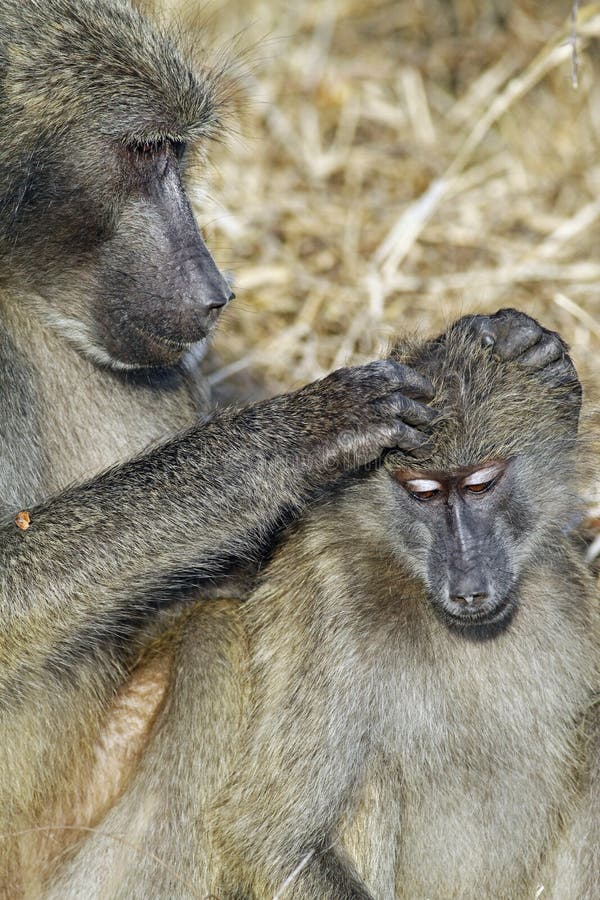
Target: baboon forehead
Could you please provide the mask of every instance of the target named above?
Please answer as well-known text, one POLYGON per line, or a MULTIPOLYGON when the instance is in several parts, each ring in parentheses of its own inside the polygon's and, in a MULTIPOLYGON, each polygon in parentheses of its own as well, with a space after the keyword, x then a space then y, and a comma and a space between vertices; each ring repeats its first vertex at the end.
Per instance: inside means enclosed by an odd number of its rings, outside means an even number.
POLYGON ((163 29, 153 26, 124 0, 51 0, 24 3, 20 0, 3 0, 0 10, 0 58, 4 92, 24 113, 27 119, 49 127, 84 121, 91 114, 96 126, 117 133, 123 128, 156 126, 200 131, 210 128, 218 100, 214 73, 199 73, 174 39, 163 29))
MULTIPOLYGON (((422 342, 404 341, 397 344, 392 354, 395 358, 412 366, 432 380, 436 393, 431 405, 440 411, 440 417, 431 424, 431 449, 427 457, 415 465, 411 460, 411 468, 450 472, 478 465, 488 460, 509 458, 528 453, 542 454, 573 451, 577 436, 577 415, 573 416, 573 402, 569 393, 572 386, 547 385, 537 374, 528 372, 516 363, 501 360, 473 334, 457 329, 446 334, 442 340, 422 342)), ((390 464, 405 464, 408 458, 401 453, 392 453, 389 459, 390 464)))

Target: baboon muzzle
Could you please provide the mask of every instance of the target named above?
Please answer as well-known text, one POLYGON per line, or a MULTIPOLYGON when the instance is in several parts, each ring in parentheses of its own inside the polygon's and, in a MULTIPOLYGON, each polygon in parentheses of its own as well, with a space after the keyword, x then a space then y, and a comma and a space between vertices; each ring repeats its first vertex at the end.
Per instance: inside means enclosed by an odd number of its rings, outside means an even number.
POLYGON ((473 513, 465 504, 458 500, 449 505, 447 544, 447 596, 448 612, 453 616, 466 619, 475 618, 479 621, 494 618, 503 605, 503 599, 494 588, 493 571, 499 565, 504 569, 499 558, 501 553, 491 526, 484 512, 473 513))

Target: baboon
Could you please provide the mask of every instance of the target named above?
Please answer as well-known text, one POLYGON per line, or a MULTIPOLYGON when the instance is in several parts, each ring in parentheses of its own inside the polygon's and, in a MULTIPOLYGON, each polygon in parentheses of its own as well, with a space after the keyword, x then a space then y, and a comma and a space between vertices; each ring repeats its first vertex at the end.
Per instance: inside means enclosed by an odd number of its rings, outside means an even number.
POLYGON ((476 900, 532 900, 537 896, 576 900, 600 897, 600 845, 599 606, 595 586, 570 533, 579 508, 576 474, 586 452, 578 431, 581 387, 561 339, 524 316, 504 311, 497 316, 464 319, 435 341, 399 343, 393 357, 433 381, 440 417, 430 425, 430 448, 417 459, 401 451, 388 452, 378 470, 351 472, 287 531, 246 604, 225 601, 194 607, 162 647, 174 657, 171 686, 143 759, 126 791, 79 852, 65 866, 47 895, 52 898, 240 897, 357 900, 476 900))
POLYGON ((229 875, 237 865, 259 897, 274 894, 296 870, 285 897, 532 898, 541 884, 553 898, 590 898, 600 895, 600 827, 598 823, 598 681, 599 615, 597 592, 567 534, 578 508, 575 485, 579 388, 567 356, 549 362, 556 340, 550 334, 534 375, 530 350, 511 363, 500 361, 460 326, 442 342, 397 348, 396 357, 432 378, 443 419, 434 425, 432 455, 416 464, 401 453, 390 454, 377 475, 355 479, 303 522, 277 557, 247 610, 253 680, 252 713, 239 762, 212 817, 229 875))
POLYGON ((201 239, 184 188, 189 165, 209 138, 222 133, 225 99, 219 69, 194 60, 166 31, 152 25, 125 0, 2 0, 0 11, 0 705, 0 893, 12 898, 37 894, 43 825, 91 825, 122 787, 117 772, 139 752, 131 697, 150 721, 162 695, 148 674, 144 701, 134 683, 127 700, 120 694, 142 646, 152 639, 151 625, 200 583, 206 585, 258 560, 269 537, 343 470, 377 457, 385 447, 418 448, 426 439, 420 430, 435 413, 422 403, 432 396, 427 380, 393 360, 341 371, 304 389, 246 408, 212 413, 198 363, 205 341, 232 293, 201 239), (64 811, 64 801, 79 791, 83 799, 74 814, 64 811), (109 708, 119 725, 107 739, 109 708), (93 759, 107 773, 105 780, 93 774, 93 759))

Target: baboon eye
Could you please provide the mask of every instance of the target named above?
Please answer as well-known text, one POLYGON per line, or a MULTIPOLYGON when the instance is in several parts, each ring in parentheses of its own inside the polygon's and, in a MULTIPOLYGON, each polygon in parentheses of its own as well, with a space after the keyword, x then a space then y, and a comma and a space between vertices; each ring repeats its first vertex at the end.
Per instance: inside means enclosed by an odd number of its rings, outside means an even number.
POLYGON ((463 480, 462 484, 462 488, 469 493, 474 494, 479 494, 484 493, 494 486, 498 481, 505 469, 505 465, 499 462, 472 473, 463 480))
POLYGON ((491 480, 491 481, 473 484, 464 486, 466 490, 470 493, 482 493, 486 491, 493 485, 495 480, 491 480))
POLYGON ((427 479, 411 479, 402 483, 407 492, 417 499, 422 501, 431 500, 441 495, 442 491, 442 486, 438 481, 427 479))

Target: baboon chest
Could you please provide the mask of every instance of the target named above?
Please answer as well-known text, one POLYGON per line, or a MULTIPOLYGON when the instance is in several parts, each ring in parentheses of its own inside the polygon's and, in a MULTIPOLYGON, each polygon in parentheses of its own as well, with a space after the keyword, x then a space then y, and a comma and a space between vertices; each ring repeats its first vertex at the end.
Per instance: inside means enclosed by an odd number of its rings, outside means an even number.
MULTIPOLYGON (((459 665, 444 664, 444 651, 436 650, 432 656, 409 646, 401 649, 405 663, 380 686, 385 695, 377 705, 386 711, 381 722, 382 753, 371 774, 384 798, 381 809, 374 808, 368 816, 385 818, 397 828, 386 835, 396 859, 395 889, 398 900, 496 898, 534 897, 537 880, 530 868, 526 870, 522 853, 515 853, 515 847, 530 846, 532 859, 542 860, 558 828, 557 808, 569 793, 573 734, 555 727, 557 715, 563 718, 564 710, 548 709, 543 682, 533 673, 503 672, 494 653, 484 662, 485 647, 467 647, 459 665)), ((377 896, 389 896, 389 892, 367 868, 361 870, 377 896)), ((367 831, 379 827, 373 822, 357 826, 367 831)))

